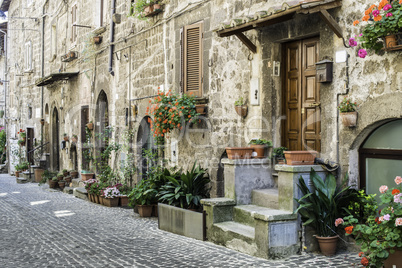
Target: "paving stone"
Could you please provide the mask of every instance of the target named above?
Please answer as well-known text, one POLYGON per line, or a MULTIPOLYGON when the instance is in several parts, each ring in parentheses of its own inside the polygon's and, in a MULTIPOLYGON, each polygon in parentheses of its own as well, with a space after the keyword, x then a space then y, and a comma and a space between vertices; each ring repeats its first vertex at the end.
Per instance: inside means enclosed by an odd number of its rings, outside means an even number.
POLYGON ((166 232, 158 229, 158 223, 156 218, 141 218, 130 209, 116 208, 109 208, 92 203, 58 191, 50 192, 46 185, 29 184, 17 184, 14 177, 0 174, 0 267, 12 268, 75 267, 137 267, 141 268, 166 267, 240 267, 278 267, 283 268, 306 267, 331 267, 342 268, 359 267, 360 260, 356 253, 341 252, 331 258, 318 254, 305 254, 293 256, 283 260, 266 260, 243 254, 209 242, 200 241, 166 232))

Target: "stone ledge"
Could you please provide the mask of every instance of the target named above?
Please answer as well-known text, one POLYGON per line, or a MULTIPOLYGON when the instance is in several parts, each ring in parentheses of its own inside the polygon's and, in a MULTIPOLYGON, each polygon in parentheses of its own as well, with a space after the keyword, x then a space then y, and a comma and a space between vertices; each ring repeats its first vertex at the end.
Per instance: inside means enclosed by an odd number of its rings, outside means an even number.
POLYGON ((202 205, 211 206, 235 206, 236 204, 236 203, 233 199, 227 198, 213 198, 209 199, 201 199, 200 202, 202 205))
POLYGON ((79 188, 74 188, 73 193, 74 196, 76 197, 84 200, 88 200, 87 191, 82 187, 77 187, 79 188))
POLYGON ((308 173, 310 172, 312 168, 317 172, 321 172, 326 171, 319 165, 288 165, 284 164, 286 165, 275 165, 275 170, 279 172, 299 173, 308 173))
POLYGON ((74 188, 70 187, 66 187, 63 189, 63 193, 72 194, 73 194, 73 192, 74 188))
POLYGON ((17 179, 16 177, 16 182, 19 184, 28 183, 28 180, 24 178, 18 177, 17 179))

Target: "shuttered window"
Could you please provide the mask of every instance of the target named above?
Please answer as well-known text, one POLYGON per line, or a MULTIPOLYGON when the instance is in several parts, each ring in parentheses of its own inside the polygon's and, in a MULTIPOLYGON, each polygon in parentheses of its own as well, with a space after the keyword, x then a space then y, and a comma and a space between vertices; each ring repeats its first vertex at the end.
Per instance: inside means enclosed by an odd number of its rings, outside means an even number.
POLYGON ((182 58, 181 67, 182 71, 181 80, 182 91, 185 93, 200 97, 202 96, 202 49, 202 39, 203 23, 192 24, 183 28, 181 35, 181 60, 182 58))

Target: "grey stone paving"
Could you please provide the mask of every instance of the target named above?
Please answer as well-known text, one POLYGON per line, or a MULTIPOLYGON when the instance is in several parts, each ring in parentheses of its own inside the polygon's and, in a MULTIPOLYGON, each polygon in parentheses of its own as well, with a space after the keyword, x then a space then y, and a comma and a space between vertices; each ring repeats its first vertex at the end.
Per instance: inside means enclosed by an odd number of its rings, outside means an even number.
POLYGON ((245 267, 359 267, 359 259, 355 253, 339 253, 334 257, 326 257, 316 254, 304 254, 291 257, 285 260, 277 261, 269 261, 249 256, 208 242, 204 242, 180 236, 159 230, 155 218, 147 219, 141 218, 130 209, 118 208, 108 208, 76 198, 71 195, 50 190, 33 183, 23 184, 17 184, 15 177, 0 174, 0 267, 10 268, 19 267, 176 267, 218 267, 222 268, 245 267))

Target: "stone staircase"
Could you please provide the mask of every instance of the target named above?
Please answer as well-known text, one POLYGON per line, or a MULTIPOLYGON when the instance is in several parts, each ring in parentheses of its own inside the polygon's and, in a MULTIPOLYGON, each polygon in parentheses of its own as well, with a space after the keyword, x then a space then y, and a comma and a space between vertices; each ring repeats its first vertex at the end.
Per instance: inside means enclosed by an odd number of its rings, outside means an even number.
POLYGON ((276 259, 285 257, 291 255, 297 254, 300 248, 300 242, 297 225, 297 216, 291 212, 278 209, 278 189, 274 188, 258 189, 252 191, 252 203, 247 205, 235 205, 235 201, 225 198, 219 198, 215 199, 215 205, 222 201, 227 203, 223 206, 208 206, 208 201, 204 200, 204 208, 212 207, 221 210, 226 210, 226 217, 220 219, 215 219, 215 223, 207 227, 210 235, 208 239, 232 249, 251 255, 268 259, 276 259))
POLYGON ((300 253, 302 246, 301 225, 297 215, 292 213, 296 207, 294 197, 301 198, 296 185, 301 175, 307 184, 309 183, 309 173, 312 167, 325 177, 324 172, 320 166, 292 166, 284 165, 275 167, 277 174, 273 173, 267 160, 252 159, 246 160, 227 160, 221 160, 224 165, 225 185, 225 198, 201 199, 206 216, 206 231, 208 240, 210 241, 247 254, 267 259, 277 259, 300 253))

